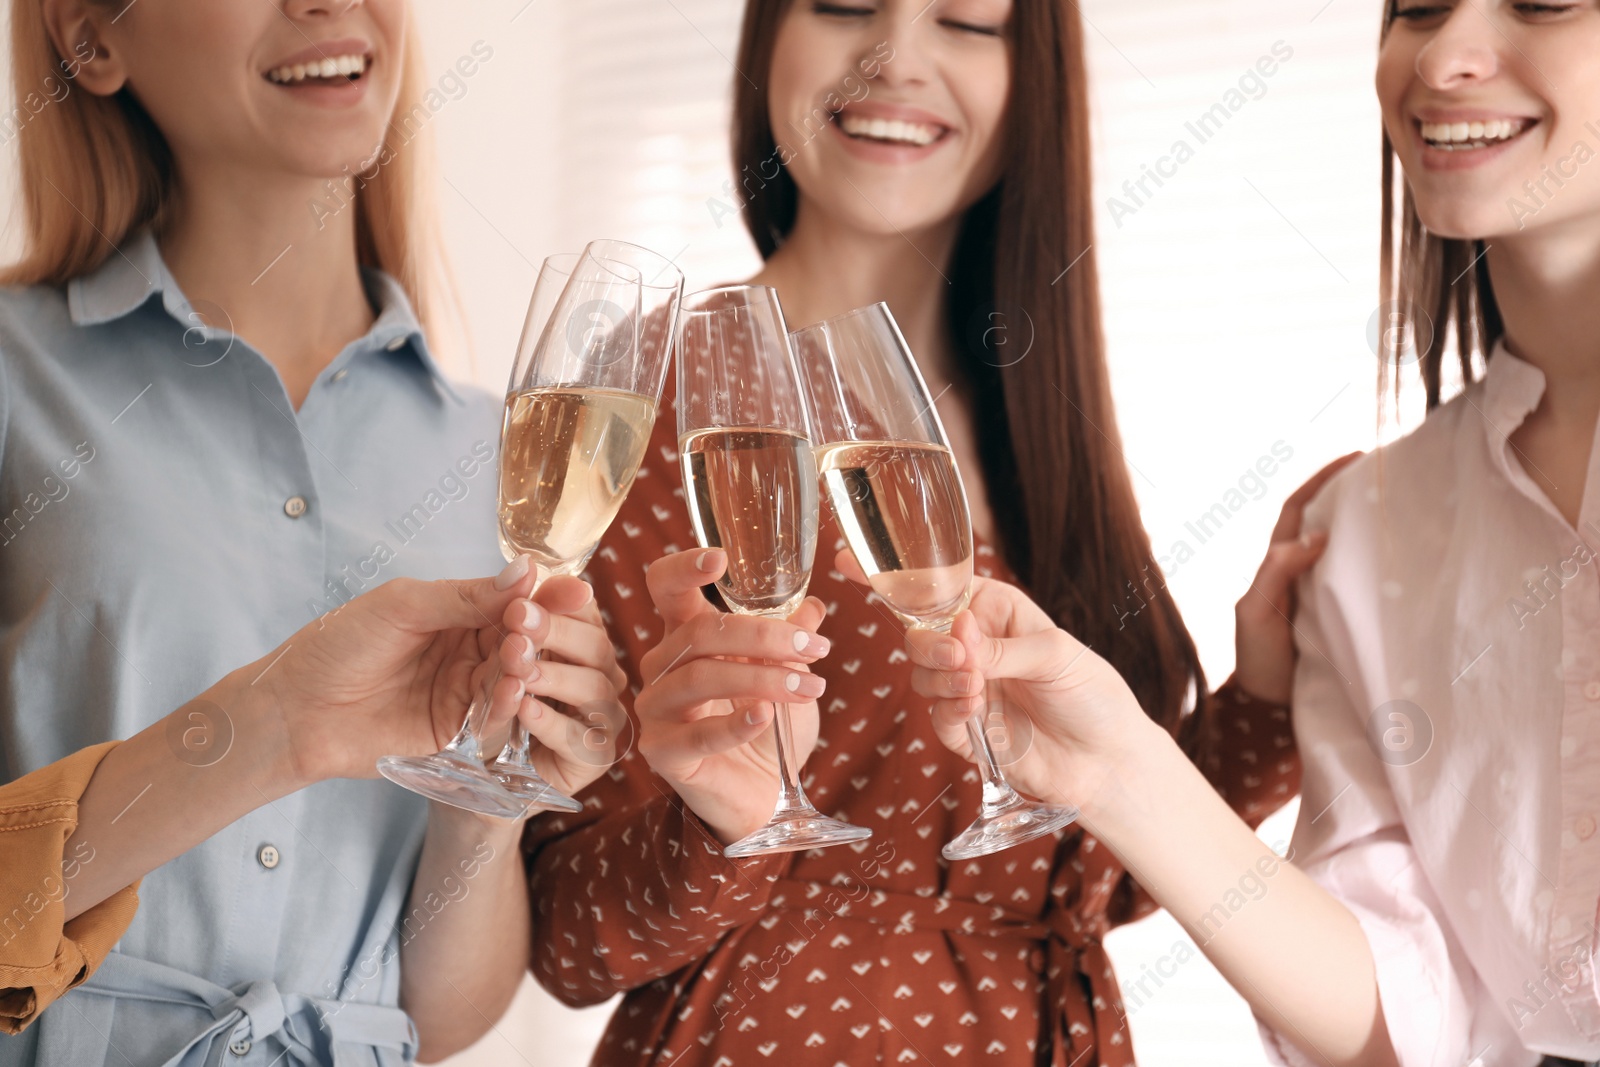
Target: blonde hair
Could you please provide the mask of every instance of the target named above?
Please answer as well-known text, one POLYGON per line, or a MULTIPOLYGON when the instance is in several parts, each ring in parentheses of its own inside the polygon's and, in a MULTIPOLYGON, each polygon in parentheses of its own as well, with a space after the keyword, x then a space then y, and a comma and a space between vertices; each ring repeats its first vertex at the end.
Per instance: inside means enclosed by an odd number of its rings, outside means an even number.
MULTIPOLYGON (((145 226, 158 228, 174 194, 173 161, 164 136, 128 89, 107 97, 68 89, 59 99, 52 90, 49 101, 29 116, 19 133, 20 186, 25 248, 19 261, 0 269, 0 285, 60 285, 94 270, 132 233, 145 226)), ((354 200, 358 263, 387 272, 402 286, 425 330, 431 331, 440 263, 438 224, 432 208, 430 130, 397 130, 392 120, 372 168, 341 180, 354 200)), ((67 86, 73 67, 58 53, 45 24, 42 0, 12 0, 11 54, 14 97, 19 105, 53 83, 67 86)), ((421 46, 409 8, 395 115, 411 114, 421 99, 424 86, 421 46)))

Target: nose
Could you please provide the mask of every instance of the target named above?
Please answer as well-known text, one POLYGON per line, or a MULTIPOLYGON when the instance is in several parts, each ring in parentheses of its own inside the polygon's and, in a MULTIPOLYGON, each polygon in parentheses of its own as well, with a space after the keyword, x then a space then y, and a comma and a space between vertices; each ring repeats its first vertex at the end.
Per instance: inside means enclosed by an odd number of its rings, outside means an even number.
POLYGON ((879 73, 876 80, 888 88, 924 84, 932 75, 932 59, 929 48, 928 31, 936 25, 931 9, 936 4, 927 0, 896 0, 886 6, 884 17, 873 21, 874 31, 863 49, 862 58, 872 55, 878 60, 879 73))
POLYGON ((364 0, 286 0, 285 12, 291 19, 304 19, 316 17, 338 17, 361 5, 364 0))
POLYGON ((1506 39, 1490 20, 1495 16, 1482 10, 1476 0, 1463 0, 1417 54, 1416 73, 1430 88, 1441 91, 1455 90, 1493 78, 1499 69, 1498 49, 1506 39))

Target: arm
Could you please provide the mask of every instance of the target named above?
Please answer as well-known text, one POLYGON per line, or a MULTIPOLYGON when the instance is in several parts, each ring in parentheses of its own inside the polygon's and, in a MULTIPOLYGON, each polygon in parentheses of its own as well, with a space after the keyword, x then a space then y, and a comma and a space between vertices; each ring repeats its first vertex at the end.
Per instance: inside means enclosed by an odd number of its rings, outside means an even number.
POLYGON ((1330 1064, 1384 1067, 1398 1063, 1387 1032, 1372 950, 1355 913, 1298 869, 1277 858, 1229 808, 1169 736, 1146 717, 1121 679, 1107 664, 1059 629, 1019 591, 999 583, 980 583, 970 612, 958 619, 952 638, 913 633, 913 654, 919 664, 913 679, 918 691, 936 698, 935 725, 947 745, 964 753, 964 720, 976 711, 974 676, 1015 679, 1010 692, 1035 722, 1034 747, 1008 771, 1020 788, 1080 806, 1086 826, 1115 853, 1153 897, 1172 912, 1267 1025, 1330 1064), (1268 889, 1245 895, 1256 884, 1268 889))
MULTIPOLYGON (((502 730, 514 711, 527 667, 506 654, 497 629, 482 623, 511 609, 532 583, 517 573, 503 582, 390 582, 301 630, 267 657, 233 673, 176 712, 119 745, 98 747, 87 764, 83 753, 2 788, 15 796, 43 781, 51 817, 47 856, 27 845, 23 867, 45 865, 59 887, 51 907, 35 914, 28 937, 56 944, 55 957, 76 951, 85 957, 65 987, 53 980, 30 986, 25 971, 12 970, 0 998, 11 1029, 22 1029, 65 989, 89 976, 131 920, 137 900, 131 888, 144 874, 185 851, 248 811, 307 784, 333 777, 371 777, 376 757, 391 752, 427 753, 445 742, 458 726, 474 678, 497 647, 513 669, 495 694, 488 719, 502 730)), ((11 850, 28 838, 0 834, 0 845, 11 850)), ((2 968, 20 939, 5 945, 2 968)))
POLYGON ((1363 453, 1355 451, 1324 466, 1286 499, 1272 533, 1269 547, 1248 592, 1236 604, 1236 672, 1204 705, 1192 742, 1186 746, 1196 764, 1231 807, 1253 827, 1284 805, 1300 789, 1301 765, 1288 710, 1297 656, 1291 619, 1296 615, 1296 581, 1322 557, 1328 542, 1326 530, 1305 530, 1305 509, 1331 479, 1363 453))
POLYGON ((773 883, 787 873, 792 857, 784 855, 739 861, 727 859, 711 830, 634 755, 615 768, 654 795, 623 808, 604 798, 605 816, 573 829, 571 821, 582 816, 547 815, 533 821, 525 841, 534 911, 533 975, 548 992, 572 1007, 593 1005, 673 973, 705 957, 727 931, 754 921, 765 911, 773 883))
MULTIPOLYGON (((524 820, 497 820, 432 802, 423 848, 411 889, 407 920, 402 926, 400 1002, 419 1028, 419 1061, 434 1062, 472 1045, 504 1014, 528 968, 531 920, 528 888, 519 851, 524 820)), ((626 682, 587 585, 573 578, 551 578, 534 595, 535 612, 524 619, 518 651, 531 662, 535 648, 546 654, 529 677, 518 715, 539 745, 531 753, 538 771, 557 789, 570 794, 582 790, 614 760, 614 740, 623 712, 616 696, 626 682), (557 713, 550 705, 557 702, 578 710, 578 719, 557 713)))
MULTIPOLYGON (((498 628, 483 623, 506 614, 531 583, 525 573, 502 591, 490 580, 454 582, 391 581, 305 627, 267 656, 234 672, 177 711, 117 746, 100 762, 80 802, 78 826, 66 844, 69 852, 86 844, 97 856, 73 882, 65 917, 73 917, 200 842, 248 812, 317 781, 339 777, 375 777, 374 761, 383 754, 434 752, 454 735, 469 700, 474 676, 483 671, 499 642, 498 628)), ((528 666, 513 654, 501 653, 508 673, 496 693, 490 722, 504 732, 528 666)))
POLYGON ((813 633, 823 615, 820 604, 810 601, 789 621, 732 616, 716 612, 700 593, 727 565, 722 551, 671 554, 651 566, 646 582, 667 629, 661 642, 639 662, 644 684, 635 702, 639 725, 638 749, 603 778, 594 800, 605 810, 601 817, 547 816, 531 825, 526 844, 536 910, 534 973, 552 994, 573 1005, 589 1004, 673 972, 707 954, 726 931, 754 920, 765 908, 773 882, 789 869, 786 855, 738 862, 723 857, 721 848, 766 823, 777 797, 777 773, 770 730, 773 701, 789 703, 802 758, 814 744, 818 728, 815 698, 823 683, 801 665, 824 656, 828 644, 813 633))

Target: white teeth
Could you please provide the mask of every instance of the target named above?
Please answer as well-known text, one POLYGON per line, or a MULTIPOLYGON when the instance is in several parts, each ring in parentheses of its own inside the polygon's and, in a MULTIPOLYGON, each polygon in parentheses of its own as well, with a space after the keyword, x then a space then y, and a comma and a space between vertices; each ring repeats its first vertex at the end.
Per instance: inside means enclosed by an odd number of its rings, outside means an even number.
POLYGON ((359 54, 353 54, 316 60, 303 64, 288 65, 269 71, 267 75, 268 79, 278 84, 289 84, 302 81, 306 78, 332 78, 341 76, 348 77, 364 74, 368 65, 367 57, 359 54))
POLYGON ((1424 140, 1434 147, 1452 150, 1479 148, 1510 139, 1522 133, 1532 124, 1530 120, 1518 119, 1448 123, 1421 123, 1421 132, 1424 140))
POLYGON ((897 119, 869 118, 840 112, 838 119, 841 128, 850 136, 918 146, 925 146, 939 139, 941 132, 938 127, 897 119))

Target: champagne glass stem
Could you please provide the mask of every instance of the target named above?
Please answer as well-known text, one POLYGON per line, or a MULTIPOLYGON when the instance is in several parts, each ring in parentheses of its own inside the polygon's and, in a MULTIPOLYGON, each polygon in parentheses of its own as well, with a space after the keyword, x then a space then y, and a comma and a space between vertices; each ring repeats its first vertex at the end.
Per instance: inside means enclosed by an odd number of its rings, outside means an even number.
MULTIPOLYGON (((981 693, 980 713, 967 720, 968 737, 983 777, 982 805, 986 813, 1010 807, 1021 801, 1021 797, 1009 783, 995 756, 985 728, 985 723, 990 709, 989 686, 986 680, 981 693)), ((949 635, 953 623, 947 623, 936 628, 938 632, 949 635)))
MULTIPOLYGON (((513 720, 510 738, 494 762, 498 764, 507 764, 521 768, 531 768, 531 759, 530 754, 531 736, 520 720, 513 720)), ((535 664, 543 659, 543 649, 536 647, 534 653, 535 664)))
POLYGON ((780 792, 774 816, 801 812, 814 813, 815 809, 805 795, 797 777, 797 772, 800 762, 797 758, 794 744, 792 719, 789 704, 774 704, 774 727, 780 782, 780 792))
POLYGON ((503 675, 497 665, 487 680, 472 700, 462 724, 456 736, 446 745, 446 749, 466 759, 482 762, 481 732, 488 715, 493 689, 503 675))
MULTIPOLYGON (((1064 828, 1075 821, 1080 813, 1072 805, 1055 805, 1025 798, 1009 783, 994 753, 985 728, 986 719, 993 705, 990 698, 991 688, 986 680, 981 693, 980 712, 967 721, 968 736, 983 778, 979 816, 967 829, 943 847, 941 854, 948 861, 969 859, 1003 850, 1064 828)), ((937 629, 948 634, 949 624, 937 629)))
POLYGON ((983 778, 982 805, 986 811, 1007 808, 1019 801, 1020 796, 1007 780, 995 756, 985 728, 985 723, 990 706, 989 689, 985 684, 980 713, 967 721, 968 735, 983 778))

